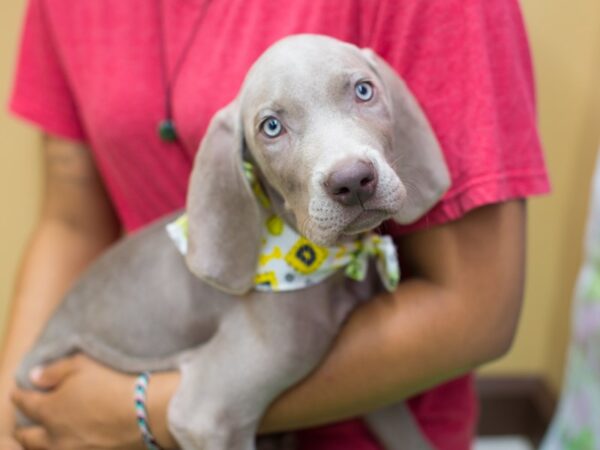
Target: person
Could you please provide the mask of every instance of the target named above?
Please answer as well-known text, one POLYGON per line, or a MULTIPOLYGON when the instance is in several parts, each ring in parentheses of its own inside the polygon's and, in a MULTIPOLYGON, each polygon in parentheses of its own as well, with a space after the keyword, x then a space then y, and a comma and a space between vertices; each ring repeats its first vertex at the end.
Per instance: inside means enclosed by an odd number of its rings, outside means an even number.
MULTIPOLYGON (((131 400, 135 377, 116 372, 80 354, 35 370, 30 377, 43 391, 31 392, 15 389, 11 373, 70 284, 89 263, 124 232, 131 233, 156 218, 183 206, 192 157, 212 115, 234 97, 248 68, 264 49, 283 36, 303 32, 325 34, 376 50, 403 77, 422 106, 440 142, 452 177, 452 187, 425 218, 410 226, 386 225, 386 231, 395 237, 406 277, 395 293, 379 295, 356 310, 344 326, 328 357, 311 376, 273 402, 260 425, 263 433, 303 429, 295 435, 300 449, 320 450, 381 448, 358 417, 370 409, 405 398, 420 429, 433 447, 446 450, 469 449, 478 415, 470 370, 505 353, 511 345, 519 313, 524 280, 526 197, 547 192, 549 187, 537 133, 531 62, 517 0, 448 0, 440 3, 411 0, 325 0, 270 2, 263 0, 112 0, 80 2, 72 0, 29 0, 11 106, 12 111, 43 129, 46 183, 42 211, 22 264, 1 362, 0 449, 143 449, 131 400), (14 403, 40 424, 14 431, 14 403), (162 139, 155 129, 166 121, 175 124, 176 137, 163 127, 162 139)), ((176 447, 166 423, 166 406, 179 381, 177 372, 154 375, 149 387, 148 409, 153 432, 164 449, 176 447)))

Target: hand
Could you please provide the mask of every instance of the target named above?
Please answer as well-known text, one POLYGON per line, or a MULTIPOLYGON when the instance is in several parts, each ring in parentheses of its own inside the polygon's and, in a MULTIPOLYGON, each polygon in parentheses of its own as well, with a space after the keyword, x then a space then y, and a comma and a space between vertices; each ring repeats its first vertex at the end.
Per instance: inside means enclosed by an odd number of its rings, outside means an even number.
POLYGON ((2 435, 1 437, 0 435, 0 450, 23 450, 23 448, 20 444, 19 442, 14 439, 13 438, 2 435))
MULTIPOLYGON (((11 404, 8 393, 11 389, 7 389, 0 396, 0 450, 24 450, 22 446, 13 438, 14 428, 14 413, 15 408, 13 404, 11 404)), ((0 366, 0 371, 7 370, 0 366)))
POLYGON ((137 426, 133 398, 135 377, 116 372, 82 355, 78 355, 58 361, 44 368, 34 370, 31 375, 32 382, 46 392, 17 390, 11 396, 16 406, 40 426, 18 428, 15 435, 19 443, 28 450, 46 449, 51 450, 65 450, 69 449, 90 450, 145 449, 137 426))

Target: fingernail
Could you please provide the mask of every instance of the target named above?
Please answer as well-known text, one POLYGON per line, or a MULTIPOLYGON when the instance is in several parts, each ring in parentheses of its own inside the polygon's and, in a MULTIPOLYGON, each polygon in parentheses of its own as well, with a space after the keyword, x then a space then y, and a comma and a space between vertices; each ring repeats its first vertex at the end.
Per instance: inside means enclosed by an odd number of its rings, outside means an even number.
POLYGON ((31 381, 36 382, 40 382, 41 380, 42 375, 43 371, 43 367, 37 366, 31 370, 29 374, 30 378, 31 381))

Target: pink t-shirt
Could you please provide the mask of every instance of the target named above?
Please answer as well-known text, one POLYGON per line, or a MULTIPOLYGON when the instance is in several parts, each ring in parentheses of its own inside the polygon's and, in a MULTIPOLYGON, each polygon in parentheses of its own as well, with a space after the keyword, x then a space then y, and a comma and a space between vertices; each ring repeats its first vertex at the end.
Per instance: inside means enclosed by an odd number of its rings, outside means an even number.
MULTIPOLYGON (((452 175, 453 185, 440 203, 424 218, 410 227, 390 226, 395 235, 457 219, 476 206, 548 192, 549 187, 537 132, 530 56, 517 0, 455 0, 433 1, 407 0, 212 0, 206 10, 195 39, 185 59, 173 93, 174 116, 182 141, 181 146, 161 142, 156 133, 157 124, 165 115, 165 87, 161 69, 159 19, 163 14, 168 71, 172 73, 205 0, 166 0, 162 2, 145 0, 30 0, 11 105, 12 111, 38 125, 48 133, 88 143, 125 229, 131 231, 183 205, 193 156, 212 115, 235 97, 246 71, 263 50, 279 38, 294 33, 324 33, 375 50, 402 75, 424 109, 441 144, 452 175)), ((464 376, 409 400, 409 404, 423 432, 437 449, 468 450, 476 419, 476 404, 471 376, 464 376)), ((366 450, 379 448, 359 420, 300 433, 301 448, 313 450, 336 449, 366 450)))

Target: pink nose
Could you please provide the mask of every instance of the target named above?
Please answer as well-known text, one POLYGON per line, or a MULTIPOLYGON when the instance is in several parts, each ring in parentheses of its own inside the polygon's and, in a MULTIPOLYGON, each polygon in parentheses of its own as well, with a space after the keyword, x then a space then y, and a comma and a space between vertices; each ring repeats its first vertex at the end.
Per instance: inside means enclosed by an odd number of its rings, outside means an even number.
POLYGON ((332 199, 345 206, 352 206, 363 203, 370 199, 375 193, 377 185, 377 174, 372 163, 359 160, 351 160, 342 162, 335 167, 325 181, 324 186, 326 191, 332 199))

